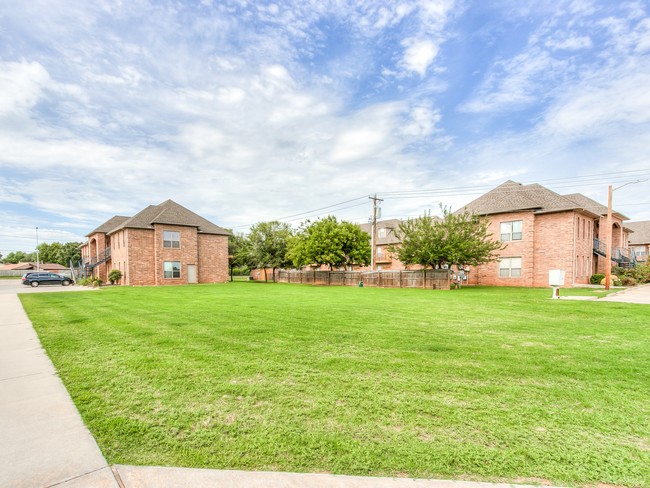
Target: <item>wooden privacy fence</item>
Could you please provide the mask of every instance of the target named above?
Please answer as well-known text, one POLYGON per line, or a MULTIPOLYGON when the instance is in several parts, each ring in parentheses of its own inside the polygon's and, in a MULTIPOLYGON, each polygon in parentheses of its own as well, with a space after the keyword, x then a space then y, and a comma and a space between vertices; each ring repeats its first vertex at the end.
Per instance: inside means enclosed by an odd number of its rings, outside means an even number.
POLYGON ((274 281, 283 283, 306 284, 325 286, 357 286, 362 281, 363 286, 391 288, 413 288, 450 289, 451 279, 450 271, 443 269, 435 270, 421 270, 413 271, 409 270, 397 271, 341 271, 275 270, 274 281))

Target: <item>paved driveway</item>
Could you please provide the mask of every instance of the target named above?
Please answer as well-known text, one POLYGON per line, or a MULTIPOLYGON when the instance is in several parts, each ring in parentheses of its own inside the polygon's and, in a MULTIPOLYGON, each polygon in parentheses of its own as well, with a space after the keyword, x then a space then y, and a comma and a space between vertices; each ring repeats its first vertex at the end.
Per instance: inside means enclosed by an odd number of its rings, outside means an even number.
POLYGON ((36 293, 59 292, 68 292, 81 291, 94 290, 94 288, 78 286, 44 285, 38 287, 34 287, 23 285, 21 279, 0 279, 0 295, 23 293, 36 293))

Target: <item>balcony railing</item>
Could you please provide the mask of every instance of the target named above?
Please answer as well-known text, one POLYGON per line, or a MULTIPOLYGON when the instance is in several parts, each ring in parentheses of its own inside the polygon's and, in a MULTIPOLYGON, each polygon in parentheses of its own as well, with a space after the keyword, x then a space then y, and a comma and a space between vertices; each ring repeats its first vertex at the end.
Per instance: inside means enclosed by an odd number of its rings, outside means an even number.
POLYGON ((88 259, 82 259, 82 266, 88 268, 92 268, 109 260, 111 256, 111 249, 112 248, 108 247, 98 254, 99 255, 92 256, 88 259))
MULTIPOLYGON (((611 248, 611 260, 615 262, 619 265, 630 266, 635 266, 637 261, 635 253, 633 249, 619 247, 611 248)), ((595 253, 606 258, 607 248, 606 243, 597 239, 594 239, 593 248, 594 253, 595 253)))

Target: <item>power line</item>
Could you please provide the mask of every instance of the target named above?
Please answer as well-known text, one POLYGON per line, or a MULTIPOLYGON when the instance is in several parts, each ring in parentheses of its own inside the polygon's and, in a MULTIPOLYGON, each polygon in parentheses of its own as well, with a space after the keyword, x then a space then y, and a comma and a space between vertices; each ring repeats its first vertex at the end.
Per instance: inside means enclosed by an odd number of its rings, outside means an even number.
MULTIPOLYGON (((562 187, 573 186, 583 186, 588 183, 594 183, 594 179, 605 183, 613 181, 624 180, 634 177, 650 176, 650 169, 632 170, 619 172, 615 175, 608 173, 585 175, 578 177, 570 177, 539 180, 531 183, 549 183, 556 182, 563 183, 562 187), (574 183, 568 185, 568 180, 574 183)), ((482 185, 463 186, 432 189, 391 191, 385 192, 379 192, 383 195, 391 195, 414 194, 420 193, 424 194, 445 192, 454 191, 452 192, 463 191, 481 191, 485 189, 493 188, 493 185, 482 185)))
MULTIPOLYGON (((367 198, 367 194, 363 196, 348 200, 334 204, 303 212, 298 213, 283 217, 272 219, 273 220, 290 222, 307 218, 317 216, 323 214, 313 214, 316 212, 327 209, 330 209, 356 201, 367 198)), ((338 211, 356 207, 367 204, 364 200, 362 203, 345 207, 335 209, 335 211, 338 211)), ((246 225, 241 225, 232 227, 232 229, 249 227, 255 224, 248 224, 246 225)))
MULTIPOLYGON (((499 189, 491 185, 485 185, 462 186, 423 190, 408 190, 377 192, 380 196, 387 200, 435 197, 451 197, 479 195, 492 190, 496 193, 512 193, 529 191, 529 188, 511 188, 499 189)), ((615 175, 608 173, 597 173, 584 175, 577 177, 566 177, 545 179, 525 184, 542 183, 550 184, 557 182, 554 188, 569 188, 595 186, 607 183, 618 182, 634 177, 650 176, 650 169, 620 171, 615 175)), ((280 221, 292 222, 322 215, 330 212, 318 213, 322 210, 331 209, 335 212, 364 205, 365 202, 351 206, 339 207, 343 205, 367 198, 367 195, 334 204, 274 219, 280 221)), ((255 224, 233 226, 233 229, 247 228, 255 224)))

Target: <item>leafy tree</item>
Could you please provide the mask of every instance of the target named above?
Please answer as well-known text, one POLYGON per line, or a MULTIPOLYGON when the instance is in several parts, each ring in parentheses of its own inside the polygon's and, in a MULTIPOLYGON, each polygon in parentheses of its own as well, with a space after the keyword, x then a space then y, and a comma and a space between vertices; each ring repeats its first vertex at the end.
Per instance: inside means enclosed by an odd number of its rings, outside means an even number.
POLYGON ((242 233, 235 233, 231 231, 231 235, 229 237, 228 245, 229 263, 232 271, 235 268, 250 268, 252 264, 251 260, 250 245, 249 239, 242 233))
POLYGON ((306 265, 327 265, 331 268, 340 266, 366 265, 371 262, 370 236, 361 230, 359 226, 346 221, 338 222, 335 216, 329 216, 312 223, 308 221, 303 223, 299 232, 293 240, 289 254, 293 263, 297 268, 306 265))
POLYGON ((65 266, 69 266, 71 259, 73 263, 75 263, 81 260, 80 248, 81 244, 80 242, 68 242, 66 243, 54 242, 50 244, 46 243, 42 243, 38 245, 39 255, 39 261, 47 263, 56 263, 65 266))
POLYGON ((36 253, 26 253, 22 251, 9 252, 3 261, 3 263, 9 264, 17 264, 23 262, 30 262, 36 260, 36 253))
POLYGON ((426 267, 438 268, 444 265, 453 266, 460 268, 470 265, 474 266, 496 260, 497 256, 496 251, 502 249, 502 244, 498 241, 491 240, 492 234, 488 234, 488 220, 484 218, 466 212, 460 213, 452 213, 448 208, 441 205, 443 219, 434 219, 429 212, 415 219, 410 219, 402 223, 396 231, 396 236, 401 240, 401 244, 394 244, 389 246, 389 251, 397 257, 404 265, 419 265, 426 267))
POLYGON ((292 231, 289 224, 274 221, 268 222, 261 222, 251 227, 251 231, 248 237, 247 249, 244 253, 249 263, 255 267, 265 269, 265 280, 267 280, 266 269, 271 267, 275 272, 275 269, 287 266, 289 263, 287 256, 287 251, 289 242, 292 237, 292 231))

